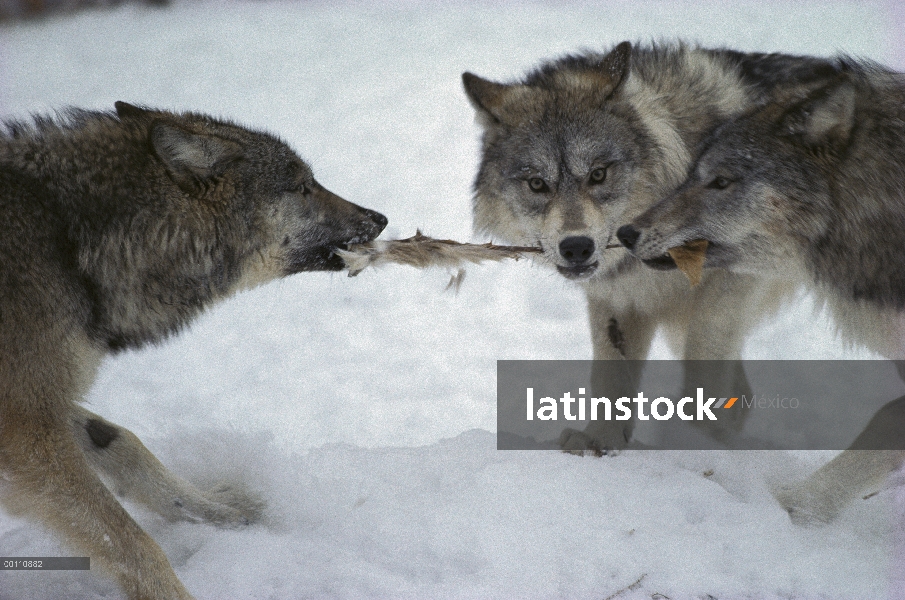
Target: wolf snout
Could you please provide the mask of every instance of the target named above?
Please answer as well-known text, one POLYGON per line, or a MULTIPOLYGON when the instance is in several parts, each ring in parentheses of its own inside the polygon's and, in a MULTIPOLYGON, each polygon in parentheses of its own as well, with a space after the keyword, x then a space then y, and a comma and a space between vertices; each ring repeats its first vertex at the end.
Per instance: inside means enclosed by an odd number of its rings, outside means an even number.
POLYGON ((332 236, 336 242, 349 244, 366 242, 371 240, 381 233, 388 223, 388 219, 383 214, 351 202, 335 194, 315 181, 312 186, 315 200, 322 209, 327 218, 324 224, 332 230, 332 236))
POLYGON ((344 242, 346 247, 356 244, 368 242, 374 239, 381 233, 388 223, 388 219, 382 214, 376 211, 358 206, 362 216, 355 228, 354 235, 344 242))
POLYGON ((628 250, 632 250, 637 242, 641 234, 642 233, 631 225, 624 225, 618 229, 616 234, 617 238, 628 250))
POLYGON ((594 240, 586 236, 570 236, 561 241, 559 245, 559 254, 571 265, 579 265, 586 262, 593 256, 595 249, 595 244, 594 240))
POLYGON ((558 248, 560 256, 566 261, 567 265, 557 265, 557 270, 564 276, 570 279, 584 279, 589 277, 597 270, 598 261, 590 262, 595 253, 595 243, 592 238, 585 236, 568 236, 560 242, 558 248))
POLYGON ((373 210, 364 208, 363 211, 367 219, 364 225, 368 238, 367 242, 378 236, 388 224, 388 219, 383 214, 373 210))

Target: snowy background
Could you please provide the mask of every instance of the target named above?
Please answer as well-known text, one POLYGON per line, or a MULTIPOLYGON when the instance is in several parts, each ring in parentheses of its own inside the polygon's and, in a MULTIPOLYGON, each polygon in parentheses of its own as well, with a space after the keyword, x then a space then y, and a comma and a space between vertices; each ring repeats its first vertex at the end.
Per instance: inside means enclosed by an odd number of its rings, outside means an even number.
MULTIPOLYGON (((770 484, 798 478, 832 456, 825 453, 699 453, 629 452, 599 460, 552 453, 495 451, 495 360, 500 359, 585 359, 591 352, 583 295, 565 279, 525 261, 470 268, 459 295, 444 292, 448 273, 389 267, 350 279, 341 274, 305 274, 245 293, 207 313, 184 335, 160 347, 109 359, 89 396, 90 409, 132 430, 173 470, 204 487, 225 479, 245 481, 269 503, 266 521, 237 532, 166 521, 136 506, 127 507, 164 549, 181 579, 198 598, 283 598, 856 599, 898 598, 889 489, 851 507, 831 526, 797 529, 769 495, 770 484)), ((428 235, 470 239, 470 187, 477 163, 479 132, 459 81, 464 69, 499 80, 515 78, 545 58, 584 48, 600 49, 620 41, 677 37, 747 50, 824 54, 845 51, 905 69, 902 8, 863 2, 614 2, 480 3, 175 2, 165 10, 134 6, 0 26, 0 117, 20 117, 69 105, 110 110, 115 100, 212 113, 279 134, 312 163, 317 179, 334 192, 389 216, 386 238, 410 236, 418 226, 428 235)), ((746 358, 840 358, 868 356, 842 348, 806 297, 749 338, 746 358)), ((120 598, 113 583, 93 572, 0 572, 0 599, 120 598)), ((0 512, 0 556, 68 555, 52 533, 0 512)), ((653 357, 671 358, 658 341, 653 357)))

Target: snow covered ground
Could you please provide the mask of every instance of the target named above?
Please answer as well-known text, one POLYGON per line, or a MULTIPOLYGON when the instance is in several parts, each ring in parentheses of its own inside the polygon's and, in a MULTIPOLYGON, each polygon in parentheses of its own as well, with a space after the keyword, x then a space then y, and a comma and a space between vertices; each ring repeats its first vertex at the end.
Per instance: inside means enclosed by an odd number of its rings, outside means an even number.
MULTIPOLYGON (((173 470, 202 485, 236 479, 259 491, 269 504, 266 522, 238 531, 169 522, 130 505, 135 518, 159 541, 180 577, 197 598, 310 598, 867 599, 901 597, 897 576, 890 489, 849 508, 834 524, 813 530, 794 527, 769 494, 770 484, 799 477, 830 457, 825 453, 704 453, 627 452, 608 459, 581 458, 550 452, 495 451, 495 360, 590 358, 583 296, 563 278, 527 261, 471 268, 458 296, 444 291, 448 273, 389 267, 350 279, 340 274, 305 274, 248 292, 204 315, 190 331, 165 345, 107 361, 89 398, 91 409, 135 432, 173 470)), ((332 191, 389 216, 388 239, 423 232, 462 240, 470 237, 470 187, 477 162, 478 132, 459 80, 463 69, 500 79, 517 77, 540 60, 583 48, 603 48, 616 42, 676 37, 750 50, 827 54, 843 51, 905 68, 900 8, 863 2, 613 2, 481 3, 176 2, 166 10, 134 7, 0 27, 0 117, 21 117, 67 105, 109 109, 116 100, 217 114, 278 133, 312 163, 317 178, 332 191)), ((835 358, 868 356, 842 348, 806 298, 752 335, 745 351, 748 358, 835 358)), ((0 599, 119 598, 113 583, 94 572, 0 572, 0 599)), ((0 513, 0 556, 68 555, 55 537, 34 525, 0 513)), ((659 342, 653 357, 671 357, 659 342)))

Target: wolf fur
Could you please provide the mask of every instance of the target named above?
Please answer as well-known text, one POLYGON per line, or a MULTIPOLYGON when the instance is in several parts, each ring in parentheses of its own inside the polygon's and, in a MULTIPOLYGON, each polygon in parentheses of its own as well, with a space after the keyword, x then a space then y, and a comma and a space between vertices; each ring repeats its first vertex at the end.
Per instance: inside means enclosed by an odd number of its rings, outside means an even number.
MULTIPOLYGON (((805 89, 774 102, 718 129, 706 143, 704 151, 683 185, 619 231, 620 237, 638 258, 662 266, 666 249, 700 237, 709 241, 705 268, 720 267, 743 273, 777 275, 806 284, 832 316, 843 339, 897 360, 905 359, 905 107, 905 76, 868 62, 838 58, 833 73, 805 89)), ((857 451, 856 447, 878 447, 858 442, 802 483, 780 492, 779 499, 797 521, 827 521, 867 486, 875 484, 901 463, 904 453, 857 451)), ((883 418, 875 418, 862 435, 904 435, 905 412, 900 401, 884 407, 883 418)))
MULTIPOLYGON (((590 52, 545 63, 517 83, 496 83, 465 72, 463 85, 483 128, 482 159, 474 186, 474 229, 515 244, 541 244, 546 259, 565 277, 579 282, 586 291, 595 359, 646 359, 656 329, 664 327, 675 351, 684 359, 739 359, 747 332, 765 315, 775 310, 791 290, 784 282, 712 269, 694 290, 679 273, 654 273, 623 249, 606 249, 614 242, 617 228, 636 217, 684 180, 702 139, 719 125, 769 100, 781 88, 800 85, 832 67, 825 61, 814 58, 705 49, 681 44, 633 45, 625 41, 606 53, 590 52)), ((598 422, 582 432, 566 430, 561 441, 564 449, 601 451, 625 446, 631 434, 631 422, 598 422)), ((734 368, 725 374, 728 389, 748 389, 743 371, 734 368)), ((735 431, 740 424, 721 420, 720 425, 735 431)), ((628 376, 627 388, 637 380, 638 373, 628 376)))
POLYGON ((132 433, 79 406, 105 355, 162 341, 182 329, 205 308, 243 288, 302 271, 339 270, 344 266, 334 249, 374 238, 387 223, 383 215, 347 202, 317 184, 308 165, 278 138, 198 114, 176 114, 117 103, 115 113, 72 110, 57 119, 40 117, 29 123, 8 123, 0 136, 0 474, 6 483, 2 503, 9 510, 41 521, 114 576, 130 599, 190 599, 159 547, 127 514, 113 493, 141 503, 169 519, 207 522, 226 527, 244 526, 261 516, 262 504, 239 488, 226 486, 203 492, 168 471, 132 433))

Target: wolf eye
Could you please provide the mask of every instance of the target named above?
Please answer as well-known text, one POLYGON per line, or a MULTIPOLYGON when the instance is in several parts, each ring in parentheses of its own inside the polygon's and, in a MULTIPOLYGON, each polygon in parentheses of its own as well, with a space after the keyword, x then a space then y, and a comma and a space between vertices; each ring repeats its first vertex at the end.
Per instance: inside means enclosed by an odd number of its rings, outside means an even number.
POLYGON ((605 181, 607 174, 607 167, 600 167, 592 170, 589 175, 589 183, 593 185, 594 184, 599 184, 605 181))
POLYGON ((288 193, 299 193, 303 195, 310 194, 311 190, 305 183, 301 182, 296 182, 286 187, 285 192, 288 193))
POLYGON ((715 189, 719 190, 726 189, 732 182, 728 179, 724 177, 718 176, 711 181, 706 187, 709 189, 715 189))
POLYGON ((529 187, 533 192, 538 193, 548 191, 548 187, 545 181, 541 178, 537 177, 533 177, 528 180, 529 187))

